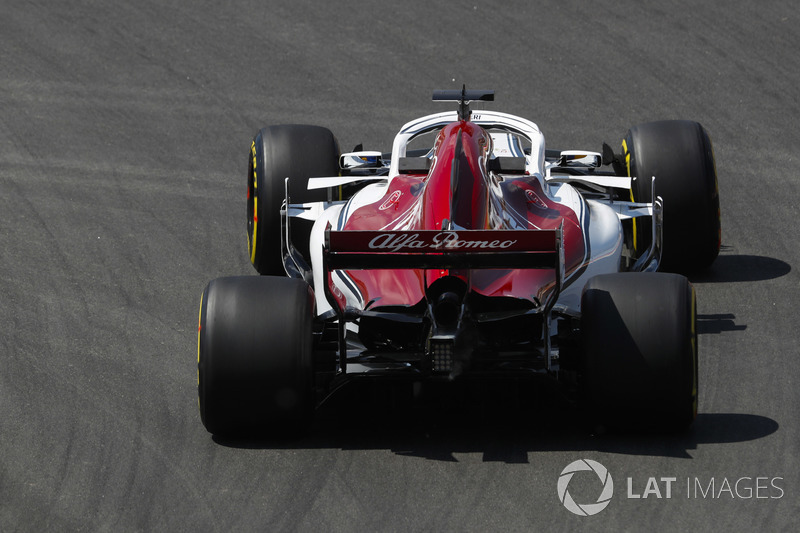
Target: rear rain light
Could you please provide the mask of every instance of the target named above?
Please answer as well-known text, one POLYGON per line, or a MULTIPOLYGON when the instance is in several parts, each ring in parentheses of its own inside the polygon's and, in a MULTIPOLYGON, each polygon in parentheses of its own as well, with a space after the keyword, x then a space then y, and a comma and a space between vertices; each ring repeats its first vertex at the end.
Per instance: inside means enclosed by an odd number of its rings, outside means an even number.
POLYGON ((442 339, 431 338, 430 341, 430 346, 432 370, 435 372, 449 372, 453 370, 454 348, 454 340, 450 338, 442 339))

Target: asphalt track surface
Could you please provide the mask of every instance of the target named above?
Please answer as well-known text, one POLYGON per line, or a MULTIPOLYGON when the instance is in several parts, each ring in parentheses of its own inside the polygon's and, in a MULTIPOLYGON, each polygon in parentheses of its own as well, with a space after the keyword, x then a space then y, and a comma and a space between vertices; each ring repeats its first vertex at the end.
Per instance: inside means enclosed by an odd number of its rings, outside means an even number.
MULTIPOLYGON (((393 6, 381 2, 155 1, 122 2, 5 0, 0 24, 0 531, 322 531, 697 530, 701 531, 796 530, 800 519, 800 405, 798 197, 800 6, 795 2, 600 1, 479 2, 406 1, 393 6), (414 117, 445 109, 429 100, 432 89, 461 88, 461 83, 498 92, 493 108, 537 121, 552 148, 599 149, 602 140, 617 146, 630 125, 657 119, 684 118, 702 122, 714 139, 722 208, 723 252, 710 271, 693 277, 698 296, 701 398, 699 418, 688 433, 675 436, 593 434, 581 426, 570 406, 543 393, 518 401, 502 391, 472 391, 455 401, 440 399, 422 407, 370 392, 350 391, 320 410, 313 433, 296 441, 225 441, 211 437, 201 425, 196 404, 196 319, 200 293, 210 278, 253 273, 245 253, 245 161, 253 133, 266 124, 311 123, 330 127, 345 148, 388 149, 396 129, 414 117), (596 516, 578 517, 562 507, 555 486, 564 467, 579 459, 592 459, 606 466, 616 485, 609 506, 596 516)), ((600 492, 600 481, 584 471, 568 487, 576 502, 592 503, 600 492)))

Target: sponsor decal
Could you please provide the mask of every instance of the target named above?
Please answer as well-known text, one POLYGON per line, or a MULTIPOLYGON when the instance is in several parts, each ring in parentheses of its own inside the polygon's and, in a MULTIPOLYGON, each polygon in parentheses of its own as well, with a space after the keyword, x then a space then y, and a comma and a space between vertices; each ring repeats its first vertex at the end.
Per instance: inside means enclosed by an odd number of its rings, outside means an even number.
POLYGON ((402 251, 443 250, 506 250, 515 244, 517 240, 508 239, 476 240, 460 238, 457 231, 442 231, 433 235, 430 239, 421 238, 419 233, 381 233, 369 241, 368 246, 369 250, 396 252, 402 251))
POLYGON ((401 191, 395 189, 391 194, 383 203, 379 208, 380 211, 386 210, 393 206, 397 207, 399 200, 402 195, 401 191))
POLYGON ((546 209, 548 208, 541 198, 536 194, 536 192, 531 189, 526 189, 525 193, 528 203, 531 203, 541 208, 546 209))
POLYGON ((396 230, 372 231, 365 230, 327 231, 327 250, 336 253, 395 253, 414 254, 477 253, 527 252, 554 253, 558 250, 558 230, 396 230))

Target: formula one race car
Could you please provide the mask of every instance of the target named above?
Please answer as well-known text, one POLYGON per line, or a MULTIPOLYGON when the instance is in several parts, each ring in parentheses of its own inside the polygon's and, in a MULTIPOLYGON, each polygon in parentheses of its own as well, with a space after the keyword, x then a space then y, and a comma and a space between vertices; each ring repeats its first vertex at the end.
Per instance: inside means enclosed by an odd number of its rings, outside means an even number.
POLYGON ((530 120, 489 110, 471 111, 470 102, 494 100, 493 91, 437 90, 432 99, 456 102, 458 109, 409 121, 396 136, 390 154, 358 148, 342 155, 331 131, 317 126, 286 125, 266 127, 257 133, 249 150, 247 226, 250 260, 261 276, 225 277, 211 281, 202 294, 198 334, 199 402, 203 425, 214 434, 282 433, 309 425, 316 407, 335 390, 356 378, 396 378, 417 382, 498 377, 545 377, 575 391, 592 419, 609 427, 679 429, 691 424, 697 411, 697 350, 694 288, 682 274, 710 266, 720 250, 720 223, 717 181, 710 137, 700 123, 664 120, 630 128, 618 154, 604 142, 602 152, 545 149, 544 136, 530 120))

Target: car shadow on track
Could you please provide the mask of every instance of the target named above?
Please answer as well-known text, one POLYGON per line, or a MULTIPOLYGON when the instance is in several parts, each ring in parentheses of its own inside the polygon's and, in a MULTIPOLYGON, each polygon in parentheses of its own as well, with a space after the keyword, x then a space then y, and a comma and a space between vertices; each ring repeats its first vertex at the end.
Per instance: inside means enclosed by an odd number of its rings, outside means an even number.
POLYGON ((701 273, 694 274, 689 276, 690 281, 694 283, 722 283, 741 282, 764 281, 779 278, 791 272, 792 268, 789 264, 779 259, 764 256, 727 254, 724 248, 721 253, 710 267, 701 273))
POLYGON ((389 450, 396 454, 438 461, 456 462, 458 454, 482 454, 482 461, 521 464, 529 463, 531 453, 547 451, 596 451, 635 455, 661 456, 691 459, 691 451, 703 444, 740 442, 763 438, 778 430, 778 422, 758 415, 723 413, 701 413, 689 430, 676 434, 650 433, 621 434, 590 427, 576 406, 550 387, 537 388, 511 383, 490 383, 426 391, 421 395, 414 395, 409 388, 396 385, 380 387, 356 384, 341 390, 317 411, 313 426, 307 434, 291 439, 253 439, 233 440, 213 437, 218 444, 236 448, 263 449, 308 449, 389 450))
MULTIPOLYGON (((777 431, 780 425, 770 418, 745 413, 700 413, 691 427, 680 433, 622 433, 607 432, 588 423, 575 403, 566 398, 556 386, 538 383, 501 382, 465 385, 431 386, 420 394, 415 394, 411 385, 381 382, 369 384, 354 383, 338 391, 318 409, 312 429, 302 436, 291 439, 225 439, 215 436, 215 442, 228 447, 266 449, 308 449, 389 450, 397 454, 441 461, 457 461, 458 453, 481 454, 485 462, 529 463, 529 453, 547 451, 596 451, 635 455, 663 456, 692 459, 691 451, 703 444, 744 442, 763 438, 777 431)), ((781 260, 762 256, 730 254, 724 249, 711 268, 689 278, 694 283, 747 282, 774 279, 788 274, 792 267, 781 260)), ((698 314, 698 333, 702 335, 745 330, 748 326, 737 324, 733 314, 698 314)))

